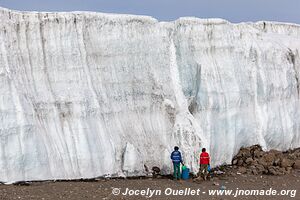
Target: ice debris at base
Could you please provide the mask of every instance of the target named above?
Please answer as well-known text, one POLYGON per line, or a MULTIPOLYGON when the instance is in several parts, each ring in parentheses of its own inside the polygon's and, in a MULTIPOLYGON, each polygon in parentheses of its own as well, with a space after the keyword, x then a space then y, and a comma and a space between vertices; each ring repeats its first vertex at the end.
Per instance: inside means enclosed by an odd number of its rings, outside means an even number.
POLYGON ((229 162, 241 146, 260 144, 266 149, 274 148, 281 150, 300 146, 299 72, 300 68, 300 25, 269 22, 245 23, 234 24, 221 19, 181 18, 173 22, 159 22, 154 18, 143 16, 120 15, 85 12, 56 13, 20 12, 0 8, 0 181, 5 182, 53 179, 70 179, 106 176, 128 176, 145 174, 144 165, 161 167, 163 173, 169 173, 171 169, 170 154, 174 145, 178 145, 183 154, 186 165, 195 173, 198 169, 198 157, 202 147, 206 147, 211 155, 213 166, 229 162))

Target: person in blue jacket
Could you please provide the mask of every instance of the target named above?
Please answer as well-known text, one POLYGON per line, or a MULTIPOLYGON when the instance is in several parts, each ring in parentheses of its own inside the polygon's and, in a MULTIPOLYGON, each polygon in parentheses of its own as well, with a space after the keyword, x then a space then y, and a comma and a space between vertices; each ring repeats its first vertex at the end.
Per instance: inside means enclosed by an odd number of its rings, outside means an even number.
POLYGON ((183 163, 181 154, 179 150, 179 147, 175 146, 174 149, 174 150, 171 154, 171 159, 173 163, 174 173, 173 172, 174 179, 178 179, 179 180, 181 176, 180 171, 180 164, 181 162, 184 166, 184 163, 183 163))

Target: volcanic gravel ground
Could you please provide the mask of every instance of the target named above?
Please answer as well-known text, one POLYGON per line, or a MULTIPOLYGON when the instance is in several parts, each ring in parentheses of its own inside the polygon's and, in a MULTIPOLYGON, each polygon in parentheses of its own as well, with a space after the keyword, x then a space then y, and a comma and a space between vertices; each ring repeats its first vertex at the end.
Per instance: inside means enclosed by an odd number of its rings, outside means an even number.
POLYGON ((274 200, 295 199, 300 199, 300 170, 294 170, 291 174, 279 176, 263 175, 249 175, 241 174, 222 175, 215 177, 208 181, 196 181, 191 179, 187 181, 182 180, 178 181, 166 178, 154 179, 149 178, 147 179, 103 179, 91 181, 60 181, 55 182, 51 181, 45 182, 32 182, 27 184, 11 185, 0 185, 0 199, 24 199, 29 200, 34 199, 44 200, 67 199, 77 200, 84 199, 190 199, 214 199, 218 200, 237 199, 270 199, 274 200), (271 196, 239 196, 235 198, 233 195, 229 196, 208 196, 208 190, 231 190, 236 191, 236 188, 248 190, 252 189, 257 190, 268 190, 271 188, 275 190, 297 190, 295 197, 288 195, 283 196, 279 195, 271 196), (126 188, 133 190, 145 190, 149 188, 152 190, 161 190, 161 195, 155 195, 151 197, 139 195, 125 196, 121 194, 113 196, 112 191, 117 192, 119 188, 121 193, 125 192, 126 188), (173 196, 175 195, 168 196, 164 195, 166 188, 171 188, 172 190, 199 189, 200 189, 199 195, 173 196))

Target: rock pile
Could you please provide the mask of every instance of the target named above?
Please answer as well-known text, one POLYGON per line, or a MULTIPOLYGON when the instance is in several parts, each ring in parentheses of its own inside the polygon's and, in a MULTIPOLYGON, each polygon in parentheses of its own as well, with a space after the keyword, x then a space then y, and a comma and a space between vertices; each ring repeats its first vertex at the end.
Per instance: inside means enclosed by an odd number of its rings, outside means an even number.
POLYGON ((261 145, 255 145, 250 147, 245 148, 241 148, 237 155, 233 158, 232 162, 233 168, 237 169, 238 173, 244 174, 244 173, 257 175, 260 174, 264 174, 279 175, 288 174, 294 169, 300 169, 300 148, 283 152, 275 150, 271 150, 267 152, 263 152, 261 145))

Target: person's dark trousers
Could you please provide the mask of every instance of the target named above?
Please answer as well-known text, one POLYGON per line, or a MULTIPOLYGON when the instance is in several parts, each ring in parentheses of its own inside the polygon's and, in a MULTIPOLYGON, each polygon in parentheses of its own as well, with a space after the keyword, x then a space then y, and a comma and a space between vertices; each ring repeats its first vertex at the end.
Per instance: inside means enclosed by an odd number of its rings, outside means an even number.
POLYGON ((180 179, 181 175, 180 170, 180 163, 173 163, 174 173, 173 172, 174 179, 180 179))
POLYGON ((204 180, 206 180, 209 173, 208 170, 208 164, 200 164, 199 174, 201 175, 204 180))

